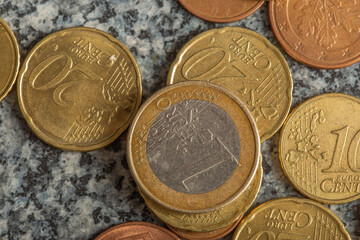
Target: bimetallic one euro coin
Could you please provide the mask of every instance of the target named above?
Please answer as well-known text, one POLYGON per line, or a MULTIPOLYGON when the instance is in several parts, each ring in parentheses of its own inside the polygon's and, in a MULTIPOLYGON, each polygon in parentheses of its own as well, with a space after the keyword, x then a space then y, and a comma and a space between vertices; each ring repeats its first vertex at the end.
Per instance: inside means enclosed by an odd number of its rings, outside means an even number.
POLYGON ((167 225, 169 229, 179 236, 183 239, 188 240, 216 240, 226 236, 227 235, 235 229, 243 217, 241 215, 238 220, 226 227, 219 229, 207 232, 197 232, 176 228, 169 225, 167 225))
POLYGON ((113 227, 109 229, 103 233, 98 236, 95 240, 153 240, 181 240, 175 234, 166 229, 151 223, 143 222, 130 222, 128 223, 124 223, 113 227))
POLYGON ((237 21, 246 17, 254 13, 257 9, 261 7, 265 0, 225 0, 227 1, 219 0, 179 0, 180 3, 190 12, 198 17, 208 21, 215 22, 230 22, 237 21))
POLYGON ((0 102, 6 96, 11 89, 15 82, 19 69, 20 61, 20 57, 18 44, 16 39, 13 33, 9 27, 4 21, 4 20, 0 18, 0 64, 1 62, 0 71, 0 102))
POLYGON ((239 226, 235 231, 232 240, 258 240, 262 239, 275 240, 289 239, 294 240, 327 240, 331 239, 344 240, 351 240, 351 239, 342 222, 332 211, 321 204, 308 199, 292 198, 282 198, 269 201, 261 205, 255 209, 245 218, 241 222, 239 226))
POLYGON ((260 144, 259 137, 254 119, 241 101, 224 88, 205 82, 184 82, 164 88, 157 92, 144 103, 133 121, 128 135, 127 148, 127 156, 130 169, 133 177, 142 192, 155 202, 166 208, 186 213, 194 213, 214 211, 231 202, 244 192, 252 180, 259 166, 260 144))
POLYGON ((21 111, 28 124, 37 136, 50 145, 67 150, 86 151, 97 149, 111 143, 126 129, 134 117, 140 103, 142 95, 141 76, 136 62, 130 51, 120 42, 107 33, 94 29, 81 27, 68 29, 51 34, 36 45, 26 58, 19 74, 18 89, 18 95, 21 111))
POLYGON ((243 28, 233 27, 209 30, 195 37, 184 46, 180 51, 170 69, 167 80, 167 84, 171 84, 184 81, 190 81, 197 80, 210 82, 226 88, 243 101, 251 112, 256 121, 261 141, 262 142, 274 135, 281 126, 286 118, 290 109, 292 98, 292 90, 293 86, 291 74, 286 61, 278 49, 274 46, 264 37, 252 31, 243 28))
POLYGON ((352 96, 338 93, 318 95, 306 101, 294 109, 286 121, 281 132, 279 150, 280 161, 283 169, 286 175, 290 181, 300 192, 308 197, 321 202, 331 204, 339 204, 353 201, 360 198, 360 159, 359 155, 360 151, 360 124, 359 120, 360 112, 360 99, 352 96))
POLYGON ((235 200, 223 207, 215 210, 203 213, 185 213, 168 209, 163 207, 152 200, 140 191, 141 196, 143 197, 148 208, 160 219, 169 225, 173 226, 173 227, 194 232, 208 232, 226 228, 232 224, 244 214, 251 207, 257 196, 261 185, 263 170, 260 166, 253 180, 245 191, 235 200))
POLYGON ((269 14, 273 30, 279 42, 287 53, 295 59, 303 63, 312 67, 319 68, 332 69, 345 67, 354 64, 360 60, 360 24, 360 1, 306 0, 277 0, 269 2, 269 14))

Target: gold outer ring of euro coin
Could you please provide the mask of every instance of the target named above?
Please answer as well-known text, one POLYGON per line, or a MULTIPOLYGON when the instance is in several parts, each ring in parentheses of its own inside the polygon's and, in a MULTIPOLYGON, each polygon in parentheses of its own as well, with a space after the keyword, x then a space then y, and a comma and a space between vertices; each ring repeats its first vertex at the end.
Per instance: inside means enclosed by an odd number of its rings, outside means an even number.
POLYGON ((360 115, 360 99, 349 95, 337 93, 331 93, 329 94, 322 94, 307 100, 292 111, 285 123, 281 131, 279 147, 279 155, 281 164, 286 176, 296 189, 306 196, 317 201, 328 204, 340 204, 350 202, 360 198, 360 159, 358 155, 359 151, 360 133, 360 122, 357 120, 360 115))
POLYGON ((255 122, 249 111, 239 99, 224 88, 205 82, 184 82, 163 88, 150 97, 141 107, 130 128, 127 141, 127 158, 131 173, 138 186, 145 195, 153 201, 166 208, 185 213, 204 213, 221 208, 234 200, 246 190, 253 178, 259 165, 260 141, 255 122))
POLYGON ((10 28, 1 17, 0 19, 0 60, 1 64, 0 73, 0 101, 5 98, 12 88, 16 80, 19 69, 20 63, 20 56, 18 44, 16 38, 10 28))
POLYGON ((161 206, 150 199, 140 191, 140 193, 149 209, 160 219, 167 224, 180 229, 197 232, 208 232, 227 227, 236 221, 240 217, 245 214, 247 210, 251 207, 257 196, 261 185, 263 170, 260 166, 253 180, 245 191, 235 200, 222 208, 212 211, 204 213, 183 213, 168 209, 161 206))
POLYGON ((232 240, 255 239, 290 239, 294 240, 313 239, 319 240, 332 239, 331 236, 338 237, 333 239, 351 240, 351 239, 342 222, 332 211, 321 204, 309 199, 293 198, 281 198, 268 201, 256 208, 245 218, 241 222, 233 235, 232 240))
POLYGON ((126 129, 133 119, 140 104, 142 96, 141 76, 139 68, 134 57, 125 45, 107 33, 96 29, 82 27, 66 29, 49 35, 38 43, 28 55, 23 64, 19 74, 18 89, 18 97, 21 111, 29 126, 36 135, 45 142, 55 147, 67 150, 82 151, 88 151, 104 147, 112 142, 126 129))
POLYGON ((210 82, 226 88, 242 100, 251 112, 256 121, 260 136, 261 143, 275 134, 283 124, 289 112, 292 100, 292 92, 293 86, 291 74, 289 67, 284 57, 279 50, 264 37, 256 32, 244 28, 234 27, 224 27, 226 28, 208 30, 198 35, 191 40, 181 49, 171 67, 167 79, 167 85, 179 82, 197 80, 210 82))

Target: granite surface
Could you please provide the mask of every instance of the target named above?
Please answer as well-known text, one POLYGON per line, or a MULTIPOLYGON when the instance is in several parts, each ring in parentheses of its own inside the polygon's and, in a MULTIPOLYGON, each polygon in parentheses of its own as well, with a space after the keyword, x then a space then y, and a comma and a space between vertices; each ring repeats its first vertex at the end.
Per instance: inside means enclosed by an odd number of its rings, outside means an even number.
MULTIPOLYGON (((0 239, 92 239, 107 228, 123 222, 139 220, 162 224, 149 211, 138 193, 128 168, 125 154, 126 132, 112 144, 100 150, 84 153, 62 151, 46 145, 31 132, 20 113, 15 88, 0 104, 0 239)), ((180 6, 176 0, 0 0, 0 15, 12 28, 18 40, 23 59, 32 47, 45 36, 60 29, 77 26, 94 27, 110 33, 128 46, 138 62, 143 76, 144 99, 165 85, 166 76, 169 68, 177 53, 186 42, 196 35, 208 29, 226 26, 237 26, 249 28, 265 36, 274 44, 279 47, 269 25, 267 5, 263 6, 256 13, 245 19, 231 24, 217 24, 206 22, 193 16, 180 6)), ((312 69, 295 61, 283 52, 290 66, 294 82, 293 107, 312 96, 327 92, 341 92, 360 97, 360 63, 344 69, 328 71, 312 69)), ((261 189, 254 206, 274 198, 289 196, 301 196, 286 179, 281 169, 278 158, 278 133, 262 145, 264 176, 261 189)), ((360 200, 346 204, 329 206, 344 223, 351 235, 360 235, 360 200)))

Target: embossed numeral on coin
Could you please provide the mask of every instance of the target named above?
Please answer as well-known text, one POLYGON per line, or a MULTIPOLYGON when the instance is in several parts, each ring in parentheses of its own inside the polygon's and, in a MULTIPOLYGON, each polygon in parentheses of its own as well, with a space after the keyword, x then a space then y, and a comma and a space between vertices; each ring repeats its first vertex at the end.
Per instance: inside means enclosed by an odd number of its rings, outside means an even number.
POLYGON ((356 173, 360 173, 360 159, 359 154, 360 134, 360 130, 355 134, 351 141, 347 152, 347 156, 348 164, 347 168, 344 168, 343 163, 343 156, 345 151, 346 143, 348 138, 349 126, 345 127, 331 132, 331 133, 337 135, 337 141, 335 147, 333 158, 330 166, 328 169, 324 169, 323 172, 333 173, 340 172, 346 172, 350 169, 356 173))
POLYGON ((78 71, 82 73, 87 76, 89 80, 97 80, 101 82, 102 78, 89 69, 85 67, 80 64, 74 65, 72 58, 68 56, 64 55, 56 55, 46 59, 37 65, 31 73, 29 79, 29 83, 32 88, 39 90, 47 90, 53 88, 55 88, 53 92, 53 99, 55 103, 61 106, 70 105, 74 105, 74 103, 65 102, 62 97, 62 93, 69 87, 83 83, 86 81, 74 81, 63 83, 66 78, 71 72, 78 71), (58 73, 46 82, 41 84, 39 80, 40 75, 45 71, 52 65, 61 63, 62 61, 66 61, 64 65, 58 73))
POLYGON ((231 77, 225 74, 230 70, 232 71, 231 78, 246 78, 247 76, 239 68, 235 66, 235 60, 231 60, 230 53, 226 51, 220 47, 212 47, 200 51, 192 56, 187 60, 183 66, 182 71, 183 76, 188 80, 197 80, 208 81, 210 82, 217 79, 228 77, 231 77), (236 74, 233 73, 236 72, 236 74))
POLYGON ((276 236, 274 232, 270 231, 260 231, 251 238, 250 240, 258 240, 263 239, 262 237, 266 236, 267 238, 267 240, 310 240, 310 236, 300 234, 288 233, 280 233, 276 236))

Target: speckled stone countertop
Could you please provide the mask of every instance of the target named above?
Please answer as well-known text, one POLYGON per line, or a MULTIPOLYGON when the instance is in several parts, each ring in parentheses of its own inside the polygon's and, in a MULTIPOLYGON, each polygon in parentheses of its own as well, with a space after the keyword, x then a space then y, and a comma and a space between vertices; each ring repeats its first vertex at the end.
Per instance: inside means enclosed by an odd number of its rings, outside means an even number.
MULTIPOLYGON (((68 152, 56 149, 45 144, 32 133, 20 113, 15 88, 0 104, 0 238, 7 239, 92 239, 108 228, 123 222, 139 220, 162 224, 147 208, 137 190, 128 168, 125 154, 126 142, 126 133, 109 146, 99 150, 86 153, 68 152)), ((248 18, 231 24, 215 24, 204 21, 195 17, 182 8, 176 0, 0 0, 0 15, 12 28, 19 42, 23 59, 32 47, 45 36, 60 29, 77 26, 94 27, 110 33, 128 46, 138 62, 143 76, 144 99, 165 85, 168 70, 177 53, 186 42, 196 35, 208 29, 226 26, 237 26, 249 28, 265 36, 274 44, 279 47, 269 25, 267 5, 248 18)), ((310 97, 326 92, 341 92, 360 97, 360 63, 344 69, 328 71, 312 69, 293 60, 282 51, 290 66, 294 82, 293 107, 310 97)), ((278 158, 278 133, 262 145, 264 176, 261 189, 254 206, 274 198, 289 196, 301 196, 287 180, 280 166, 278 158)), ((329 206, 343 222, 351 235, 360 235, 360 200, 346 204, 329 206)))

